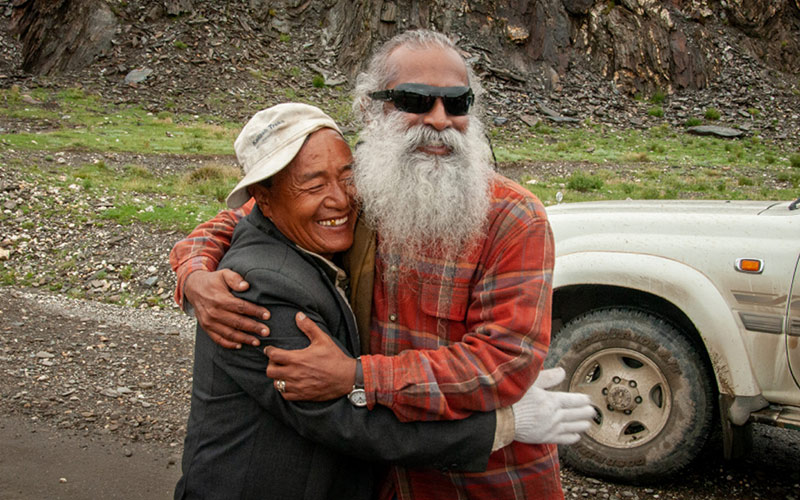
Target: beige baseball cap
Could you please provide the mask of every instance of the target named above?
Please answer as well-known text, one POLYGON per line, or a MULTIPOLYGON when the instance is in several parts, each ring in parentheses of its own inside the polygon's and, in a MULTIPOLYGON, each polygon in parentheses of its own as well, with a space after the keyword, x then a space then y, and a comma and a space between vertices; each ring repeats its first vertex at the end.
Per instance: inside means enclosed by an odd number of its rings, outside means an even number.
POLYGON ((256 113, 244 127, 234 143, 237 159, 244 172, 244 177, 227 197, 227 206, 234 209, 247 202, 250 198, 247 187, 267 179, 281 170, 291 162, 302 147, 307 136, 322 128, 330 128, 342 133, 334 121, 317 107, 300 103, 283 103, 256 113))

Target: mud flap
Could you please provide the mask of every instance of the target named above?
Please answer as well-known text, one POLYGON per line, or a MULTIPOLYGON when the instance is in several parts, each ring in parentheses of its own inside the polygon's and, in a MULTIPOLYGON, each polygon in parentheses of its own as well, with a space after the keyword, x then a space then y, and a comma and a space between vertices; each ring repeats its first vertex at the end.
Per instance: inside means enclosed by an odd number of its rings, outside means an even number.
POLYGON ((723 449, 723 456, 725 460, 739 460, 749 455, 752 451, 753 446, 752 429, 752 422, 749 421, 742 425, 736 425, 731 422, 729 415, 734 400, 731 396, 722 394, 719 402, 721 425, 723 449))

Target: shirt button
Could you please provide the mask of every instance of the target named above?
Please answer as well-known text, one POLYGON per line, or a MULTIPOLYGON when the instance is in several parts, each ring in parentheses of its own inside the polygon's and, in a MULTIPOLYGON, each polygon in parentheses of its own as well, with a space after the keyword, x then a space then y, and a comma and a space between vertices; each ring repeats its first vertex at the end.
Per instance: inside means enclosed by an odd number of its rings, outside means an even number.
POLYGON ((397 315, 395 314, 390 314, 389 316, 389 320, 393 322, 395 322, 397 319, 397 315))
POLYGON ((397 266, 395 265, 391 265, 390 267, 390 271, 392 272, 396 272, 397 270, 397 266))

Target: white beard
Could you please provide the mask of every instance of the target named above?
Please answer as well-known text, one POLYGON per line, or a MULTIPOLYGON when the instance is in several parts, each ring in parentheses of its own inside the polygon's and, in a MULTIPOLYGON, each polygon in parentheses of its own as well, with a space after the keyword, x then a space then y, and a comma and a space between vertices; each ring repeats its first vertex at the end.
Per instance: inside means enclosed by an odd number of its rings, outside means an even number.
POLYGON ((417 126, 407 129, 401 113, 394 112, 376 117, 361 134, 362 143, 355 150, 354 181, 366 220, 378 232, 381 254, 407 266, 423 255, 434 256, 450 261, 470 249, 484 230, 490 203, 490 184, 493 171, 490 162, 490 149, 479 120, 472 117, 465 133, 450 128, 440 132, 428 126, 417 126), (443 143, 451 148, 450 155, 438 156, 420 152, 416 149, 425 144, 437 145, 443 143))

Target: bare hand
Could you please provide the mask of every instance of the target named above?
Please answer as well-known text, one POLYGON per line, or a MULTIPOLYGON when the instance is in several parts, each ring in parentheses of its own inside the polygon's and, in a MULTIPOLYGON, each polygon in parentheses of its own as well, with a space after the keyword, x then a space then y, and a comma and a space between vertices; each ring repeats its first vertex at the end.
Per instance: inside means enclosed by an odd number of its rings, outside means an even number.
POLYGON ((233 296, 230 290, 241 291, 247 290, 249 286, 238 273, 225 269, 213 272, 205 271, 195 271, 188 276, 184 285, 184 296, 191 304, 200 325, 214 342, 225 348, 240 348, 243 343, 259 347, 260 341, 246 331, 263 337, 269 334, 268 327, 252 318, 269 319, 269 310, 233 296))
POLYGON ((269 362, 266 375, 276 381, 281 380, 285 382, 285 391, 281 393, 285 399, 291 401, 325 401, 338 398, 350 392, 354 384, 356 365, 356 360, 350 357, 339 348, 330 337, 302 312, 296 314, 296 323, 311 341, 311 345, 305 349, 295 350, 285 350, 271 346, 265 347, 264 352, 269 358, 269 362))

